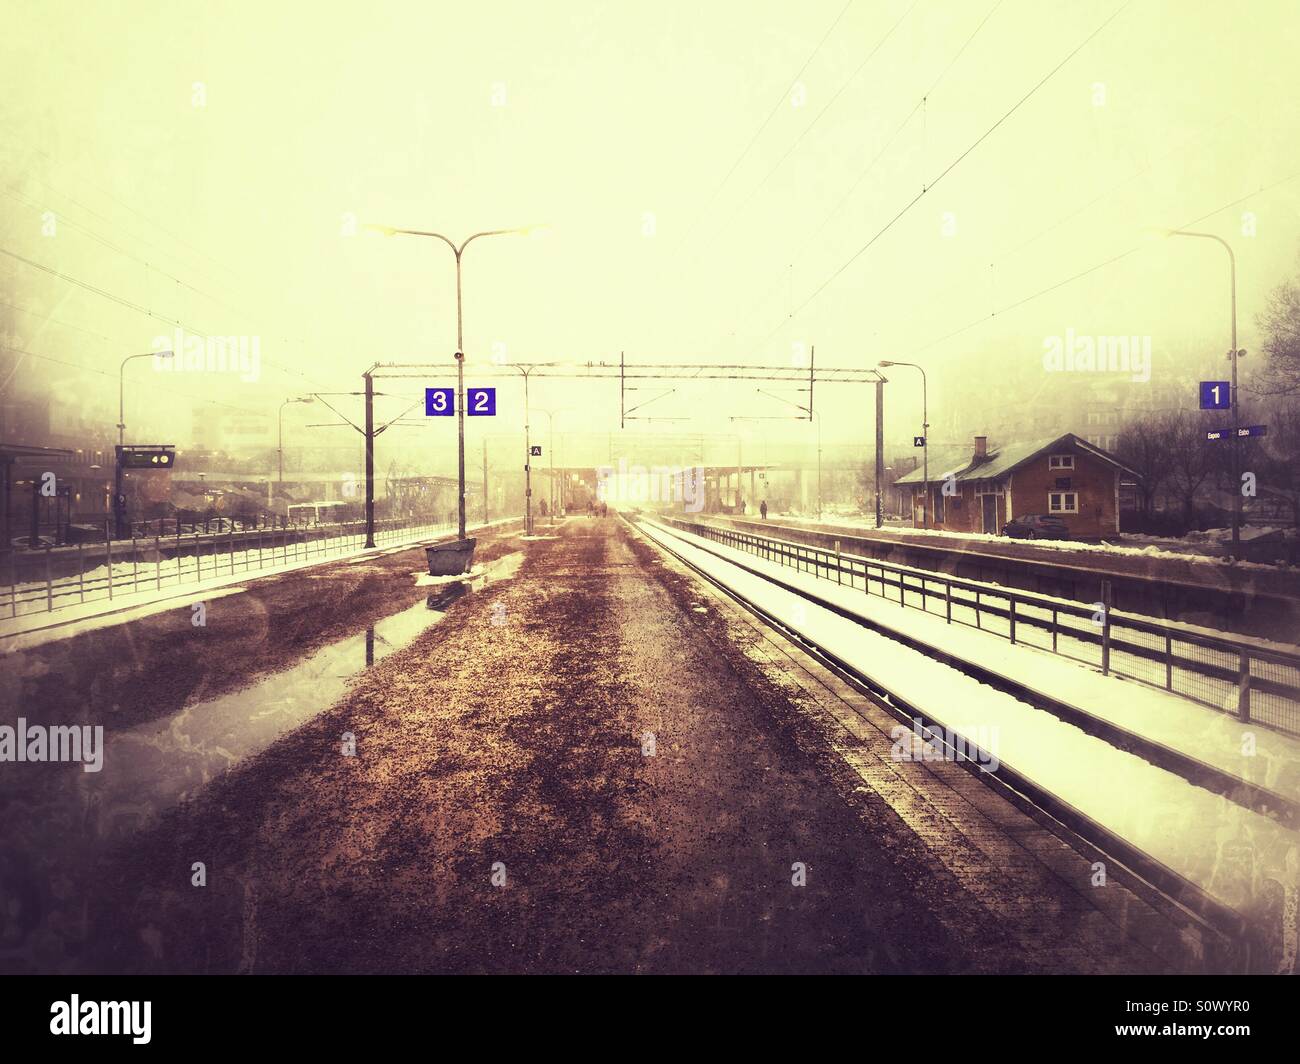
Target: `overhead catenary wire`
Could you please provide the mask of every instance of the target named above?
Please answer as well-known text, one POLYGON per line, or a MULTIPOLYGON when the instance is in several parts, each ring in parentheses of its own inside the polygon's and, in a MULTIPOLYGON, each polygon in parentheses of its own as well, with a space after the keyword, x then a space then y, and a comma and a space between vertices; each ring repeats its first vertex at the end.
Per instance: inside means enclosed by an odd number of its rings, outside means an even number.
MULTIPOLYGON (((850 187, 825 216, 794 254, 793 259, 801 256, 862 183, 922 106, 929 95, 933 94, 944 79, 1004 1, 996 0, 993 5, 935 79, 876 154, 863 169, 850 187)), ((747 306, 746 312, 767 301, 768 297, 783 282, 778 282, 747 306)), ((793 298, 791 297, 787 320, 793 317, 793 298)), ((793 263, 789 267, 789 284, 793 284, 793 263)))
POLYGON ((773 106, 708 198, 697 216, 697 220, 705 214, 734 174, 788 98, 791 91, 799 84, 800 80, 851 6, 856 0, 847 0, 808 57, 780 94, 773 106))
MULTIPOLYGON (((1059 289, 1126 258, 1142 249, 1143 244, 1139 243, 1037 291, 978 318, 942 336, 938 337, 910 350, 913 355, 925 351, 989 321, 1059 289)), ((1300 178, 1300 170, 1286 177, 1267 185, 1172 228, 1179 229, 1188 228, 1264 193, 1300 178)))
POLYGON ((714 231, 714 235, 725 229, 736 215, 740 213, 794 152, 805 138, 862 72, 890 39, 915 8, 921 0, 913 0, 901 17, 892 24, 850 76, 845 80, 808 125, 800 132, 782 155, 724 221, 714 231))
MULTIPOLYGON (((111 301, 151 318, 183 329, 195 337, 209 339, 210 335, 206 332, 195 328, 179 318, 172 318, 155 312, 142 304, 118 295, 105 289, 13 251, 9 249, 0 247, 0 253, 66 282, 75 285, 111 301)), ((288 374, 295 375, 312 384, 322 383, 302 372, 283 365, 272 359, 262 357, 262 362, 288 374)))
MULTIPOLYGON (((820 294, 866 252, 920 201, 928 192, 932 190, 1027 102, 1084 48, 1103 31, 1131 4, 1132 0, 1125 1, 1052 68, 1027 92, 930 181, 922 185, 921 189, 856 251, 824 280, 794 311, 791 317, 795 317, 817 299, 820 294)), ((768 340, 785 325, 784 321, 767 335, 768 340)))

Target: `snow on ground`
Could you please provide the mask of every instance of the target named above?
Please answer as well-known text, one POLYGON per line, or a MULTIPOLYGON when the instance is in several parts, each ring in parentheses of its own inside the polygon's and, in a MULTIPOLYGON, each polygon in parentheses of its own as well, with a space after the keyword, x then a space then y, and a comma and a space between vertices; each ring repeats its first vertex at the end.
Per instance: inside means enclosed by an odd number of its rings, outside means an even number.
MULTIPOLYGON (((219 598, 242 593, 246 590, 243 586, 214 586, 204 590, 170 593, 163 598, 151 597, 141 605, 140 598, 134 600, 136 604, 117 607, 106 611, 107 600, 76 606, 50 614, 39 614, 39 620, 46 626, 13 630, 13 622, 0 622, 0 653, 16 652, 102 628, 130 622, 170 610, 186 608, 197 602, 209 603, 219 598)), ((37 619, 30 616, 22 621, 30 622, 37 619)))
MULTIPOLYGON (((85 572, 84 583, 75 577, 55 583, 53 612, 48 609, 45 583, 19 585, 18 613, 0 622, 0 639, 5 650, 20 650, 18 636, 23 647, 75 634, 105 625, 101 618, 111 617, 111 624, 134 618, 138 607, 156 605, 150 613, 213 597, 210 592, 263 577, 285 573, 332 561, 358 561, 406 549, 423 542, 447 537, 453 526, 443 524, 405 530, 376 548, 365 549, 361 537, 349 535, 305 544, 289 545, 287 551, 255 548, 226 554, 161 559, 156 563, 113 563, 113 597, 108 594, 106 565, 85 572), (85 587, 85 602, 78 596, 80 587, 85 587), (31 593, 32 599, 26 602, 21 596, 31 593)), ((499 519, 477 528, 491 528, 519 520, 515 517, 499 519)))
MULTIPOLYGON (((1007 624, 1003 620, 1000 632, 947 623, 943 617, 919 610, 919 594, 911 597, 909 606, 813 575, 674 529, 662 529, 677 538, 761 572, 765 572, 864 618, 925 644, 979 664, 1033 690, 1065 702, 1101 720, 1168 747, 1215 768, 1300 802, 1300 739, 1262 727, 1245 724, 1228 713, 1209 708, 1168 691, 1101 673, 1075 660, 1005 639, 1007 624)), ((1236 688, 1225 684, 1227 706, 1235 710, 1236 688)), ((1163 681, 1163 663, 1141 662, 1157 671, 1163 681)), ((1057 645, 1068 650, 1069 636, 1061 636, 1057 645)), ((1074 641, 1096 655, 1096 645, 1074 641)), ((954 598, 954 622, 963 618, 954 598)))
MULTIPOLYGON (((1235 679, 1219 679, 1178 665, 1176 659, 1189 657, 1225 670, 1228 676, 1235 676, 1239 663, 1237 649, 1243 646, 1256 651, 1269 650, 1286 655, 1300 655, 1300 646, 1238 635, 1183 622, 1168 621, 1115 610, 1111 614, 1116 642, 1112 645, 1111 672, 1162 687, 1166 684, 1163 638, 1125 625, 1125 621, 1156 621, 1174 632, 1170 647, 1175 657, 1170 676, 1171 690, 1232 713, 1236 711, 1238 694, 1235 679), (1192 642, 1198 636, 1222 641, 1226 647, 1222 651, 1192 642), (1126 649, 1125 642, 1145 648, 1151 656, 1145 656, 1126 649), (1180 639, 1178 633, 1185 633, 1189 639, 1180 639)), ((1057 653, 1101 668, 1101 652, 1096 629, 1074 615, 1084 603, 1035 592, 1033 598, 1042 605, 1028 605, 1023 601, 1027 593, 989 581, 961 581, 979 589, 980 605, 1007 609, 1010 594, 1016 595, 1018 606, 1017 642, 1049 651, 1052 647, 1050 632, 1042 626, 1053 622, 1053 606, 1057 607, 1055 622, 1058 628, 1057 653), (1036 620, 1040 625, 1023 623, 1036 620)), ((945 578, 939 572, 891 564, 891 570, 905 572, 907 606, 942 615, 945 607, 938 593, 945 578), (930 591, 923 599, 920 589, 923 580, 930 591)), ((961 587, 952 588, 953 620, 1009 638, 1009 620, 981 610, 977 617, 974 594, 961 587)), ((1252 693, 1252 717, 1280 724, 1300 712, 1295 702, 1257 687, 1252 693)), ((1256 666, 1254 671, 1270 673, 1278 681, 1300 687, 1300 669, 1281 665, 1256 666)), ((857 555, 841 555, 857 563, 879 564, 857 555)), ((880 594, 879 569, 873 578, 872 593, 880 594)), ((896 596, 898 590, 891 588, 887 595, 896 596)), ((855 587, 851 576, 845 580, 855 587)))
MULTIPOLYGON (((821 518, 769 513, 769 522, 786 522, 798 525, 840 527, 887 538, 893 533, 946 540, 1026 545, 1047 550, 1070 552, 1097 552, 1268 570, 1289 567, 1258 562, 1235 561, 1231 558, 1199 552, 1195 548, 1215 537, 1212 541, 1221 545, 1225 541, 1217 535, 1226 530, 1211 530, 1193 544, 1163 537, 1149 537, 1126 533, 1120 535, 1119 542, 1085 542, 1074 540, 1019 540, 995 534, 916 528, 896 524, 877 529, 871 516, 828 515, 821 518)), ((1279 529, 1259 527, 1242 529, 1242 539, 1246 542, 1279 529)))
MULTIPOLYGON (((1248 914, 1265 900, 1271 880, 1290 886, 1297 879, 1286 860, 1294 862, 1300 836, 1269 819, 1115 747, 958 671, 754 575, 703 549, 701 539, 644 522, 640 526, 651 538, 668 543, 696 565, 909 702, 922 708, 933 721, 975 742, 981 735, 997 758, 1196 885, 1227 907, 1248 914)), ((944 644, 993 665, 996 650, 1032 654, 941 623, 944 644)), ((1146 702, 1134 684, 1105 688, 1104 702, 1115 712, 1114 701, 1144 709, 1146 702)), ((758 570, 770 566, 793 584, 802 575, 733 550, 737 560, 758 570)), ((1034 654, 1039 682, 1061 682, 1051 660, 1034 654)), ((1071 687, 1072 675, 1063 688, 1091 703, 1104 689, 1090 684, 1071 687)), ((883 603, 859 592, 854 609, 885 612, 883 603)), ((828 592, 827 581, 804 576, 820 595, 828 592)), ((932 624, 934 620, 915 611, 907 623, 932 624)), ((1204 739, 1207 753, 1218 749, 1212 737, 1204 739)), ((1155 719, 1155 714, 1136 712, 1134 718, 1155 719)), ((896 606, 891 621, 904 611, 896 606)), ((711 542, 708 549, 728 550, 711 542)))

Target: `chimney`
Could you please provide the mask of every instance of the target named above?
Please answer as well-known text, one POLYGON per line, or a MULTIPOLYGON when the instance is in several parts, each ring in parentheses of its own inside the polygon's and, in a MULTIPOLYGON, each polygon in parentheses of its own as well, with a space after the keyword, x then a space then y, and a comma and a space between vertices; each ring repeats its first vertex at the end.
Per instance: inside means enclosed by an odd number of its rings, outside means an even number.
POLYGON ((982 435, 978 435, 974 437, 974 460, 981 461, 988 457, 987 450, 987 437, 982 435))

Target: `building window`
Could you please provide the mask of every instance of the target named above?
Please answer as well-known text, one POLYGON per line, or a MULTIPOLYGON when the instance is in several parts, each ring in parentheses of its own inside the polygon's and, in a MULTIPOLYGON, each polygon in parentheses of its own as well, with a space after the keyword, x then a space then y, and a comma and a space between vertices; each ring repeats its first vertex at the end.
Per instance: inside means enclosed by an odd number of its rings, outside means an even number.
POLYGON ((1078 492, 1049 492, 1049 513, 1078 513, 1078 492))
POLYGON ((1074 454, 1056 454, 1054 455, 1049 455, 1049 469, 1074 469, 1074 454))

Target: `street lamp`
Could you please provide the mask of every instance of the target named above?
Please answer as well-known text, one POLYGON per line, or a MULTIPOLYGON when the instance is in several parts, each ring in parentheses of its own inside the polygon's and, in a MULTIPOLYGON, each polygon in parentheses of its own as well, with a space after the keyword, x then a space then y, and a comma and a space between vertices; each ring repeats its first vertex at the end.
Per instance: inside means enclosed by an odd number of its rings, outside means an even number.
POLYGON ((458 535, 460 540, 466 540, 466 499, 464 432, 464 370, 462 296, 462 281, 461 262, 464 251, 471 242, 481 237, 512 234, 527 234, 544 227, 537 226, 479 232, 467 237, 458 247, 451 239, 440 233, 396 228, 368 224, 366 228, 391 236, 399 234, 434 238, 441 240, 451 248, 455 257, 457 294, 457 341, 455 357, 457 365, 457 382, 456 405, 458 428, 458 535))
MULTIPOLYGON (((1231 346, 1228 356, 1231 363, 1230 403, 1233 426, 1232 439, 1233 477, 1239 481, 1240 452, 1238 438, 1235 430, 1238 423, 1238 358, 1246 352, 1237 348, 1236 281, 1235 256, 1231 247, 1226 240, 1214 234, 1196 231, 1170 230, 1167 235, 1200 238, 1212 240, 1220 244, 1228 253, 1230 268, 1231 346)), ((1235 483, 1233 489, 1233 509, 1232 540, 1234 554, 1240 543, 1242 500, 1239 483, 1235 483)))
POLYGON ((553 421, 554 414, 561 411, 544 410, 539 408, 539 412, 546 414, 548 418, 548 446, 550 450, 550 484, 549 491, 551 518, 550 522, 553 526, 556 507, 556 486, 554 470, 554 459, 555 455, 554 444, 553 421))
POLYGON ((118 539, 124 536, 124 529, 125 510, 123 492, 123 474, 121 448, 125 445, 124 400, 124 373, 126 364, 133 359, 149 357, 157 359, 174 358, 174 352, 170 350, 150 352, 128 356, 122 360, 119 371, 119 421, 116 426, 119 431, 119 446, 116 454, 114 496, 113 502, 115 535, 118 539))
POLYGON ((525 474, 526 478, 525 487, 525 535, 533 535, 531 476, 531 450, 529 387, 528 382, 533 366, 510 365, 522 373, 524 382, 525 402, 525 474))
POLYGON ((281 402, 278 411, 278 444, 277 448, 278 464, 278 473, 277 482, 282 488, 283 480, 283 410, 286 405, 298 403, 314 403, 314 396, 288 398, 281 402))
POLYGON ((923 460, 924 500, 923 509, 923 528, 929 529, 930 506, 931 502, 930 497, 931 488, 928 478, 928 426, 927 387, 925 370, 919 364, 901 361, 882 360, 877 364, 881 368, 886 368, 894 366, 907 366, 918 369, 922 375, 923 401, 923 432, 922 436, 923 460))

